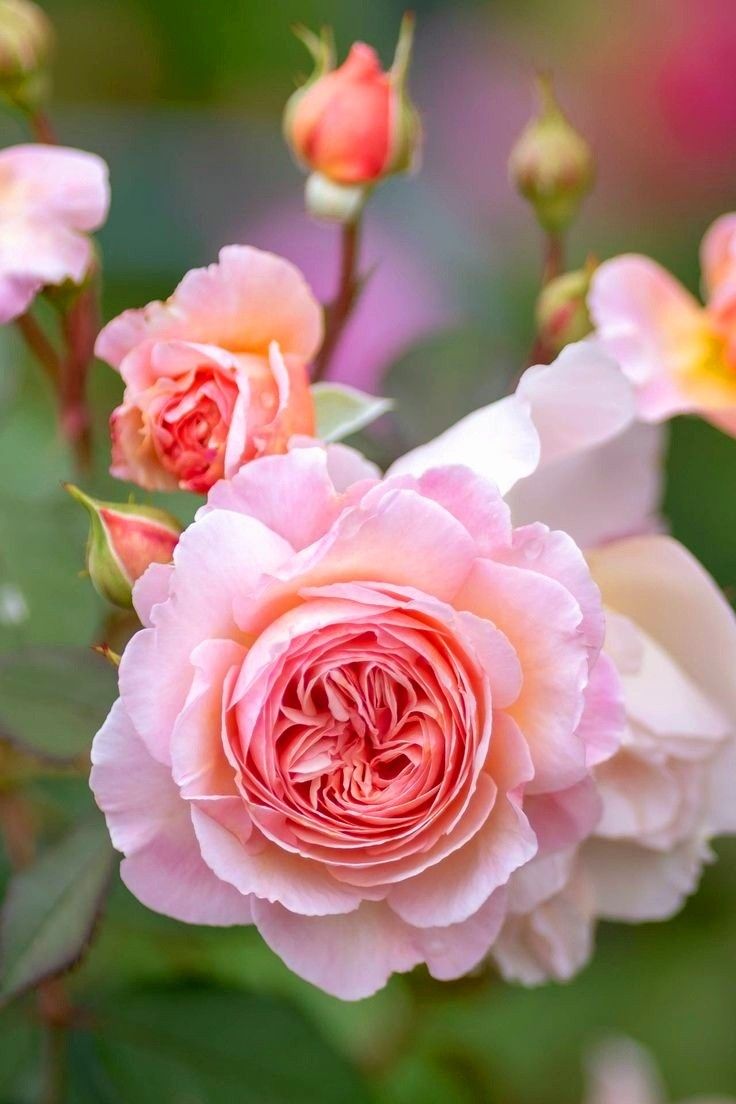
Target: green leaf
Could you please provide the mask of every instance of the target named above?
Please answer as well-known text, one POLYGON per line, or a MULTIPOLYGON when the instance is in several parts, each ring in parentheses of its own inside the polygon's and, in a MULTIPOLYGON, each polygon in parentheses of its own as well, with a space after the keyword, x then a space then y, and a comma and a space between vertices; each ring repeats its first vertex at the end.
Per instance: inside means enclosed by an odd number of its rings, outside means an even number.
POLYGON ((116 678, 114 669, 104 658, 85 648, 53 648, 37 647, 0 655, 0 735, 23 751, 57 764, 68 762, 87 753, 93 736, 102 723, 116 695, 116 678))
POLYGON ((202 984, 117 993, 105 1005, 92 1008, 91 1031, 75 1032, 71 1041, 71 1090, 68 1104, 97 1104, 101 1101, 159 1104, 164 1101, 191 1104, 345 1104, 365 1104, 370 1098, 362 1080, 341 1055, 332 1049, 298 1009, 281 999, 202 984))
POLYGON ((392 408, 392 401, 365 393, 349 386, 329 383, 317 383, 312 386, 318 437, 327 442, 335 442, 365 427, 392 408))
POLYGON ((81 825, 38 857, 34 864, 11 877, 0 915, 0 1002, 5 1002, 48 978, 64 972, 79 961, 89 944, 108 886, 113 863, 113 854, 104 824, 99 820, 81 825))

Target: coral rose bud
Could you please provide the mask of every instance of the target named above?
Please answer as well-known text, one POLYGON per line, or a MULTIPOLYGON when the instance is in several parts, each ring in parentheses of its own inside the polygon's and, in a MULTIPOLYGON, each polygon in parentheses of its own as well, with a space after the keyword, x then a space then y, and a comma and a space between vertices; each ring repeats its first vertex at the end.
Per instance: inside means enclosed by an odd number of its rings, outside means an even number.
POLYGON ((540 75, 537 82, 540 99, 540 113, 525 128, 512 149, 509 160, 509 170, 511 181, 534 208, 539 223, 547 232, 558 233, 566 229, 576 214, 582 200, 592 187, 594 176, 594 161, 589 146, 572 126, 558 104, 549 78, 540 75))
POLYGON ((45 94, 47 80, 46 67, 54 39, 52 26, 46 15, 37 5, 26 0, 0 0, 0 89, 9 99, 23 107, 32 107, 38 104, 45 94))
POLYGON ((300 29, 298 33, 314 57, 315 70, 311 78, 288 101, 284 116, 284 134, 297 159, 317 176, 307 188, 307 206, 313 215, 346 221, 355 217, 371 188, 384 177, 411 169, 417 158, 421 135, 418 116, 408 96, 406 86, 413 34, 413 17, 406 15, 402 24, 393 65, 388 72, 383 71, 375 51, 363 43, 354 43, 345 62, 335 69, 332 37, 325 30, 320 37, 300 29), (346 188, 346 196, 342 205, 338 193, 346 188))
POLYGON ((117 606, 129 609, 132 605, 132 586, 152 563, 170 563, 181 532, 181 526, 173 516, 164 510, 133 503, 114 503, 102 502, 87 495, 74 485, 68 483, 63 485, 71 496, 83 505, 90 517, 90 529, 87 547, 87 568, 94 587, 101 596, 117 606))
POLYGON ((593 330, 587 306, 587 296, 596 262, 588 261, 584 268, 566 273, 550 281, 542 290, 537 300, 536 317, 538 335, 545 348, 556 355, 567 345, 582 340, 593 330))

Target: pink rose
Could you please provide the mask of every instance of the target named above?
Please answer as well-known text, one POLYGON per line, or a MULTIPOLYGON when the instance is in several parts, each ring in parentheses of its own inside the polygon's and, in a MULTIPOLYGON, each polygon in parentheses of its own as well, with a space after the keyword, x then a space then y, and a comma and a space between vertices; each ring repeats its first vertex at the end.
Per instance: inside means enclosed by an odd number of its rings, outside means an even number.
POLYGON ((640 416, 647 421, 659 422, 679 413, 696 412, 730 434, 736 434, 736 218, 733 214, 718 219, 703 239, 701 257, 706 303, 704 307, 672 276, 657 263, 643 256, 625 255, 603 263, 594 273, 589 298, 590 313, 600 339, 617 359, 636 388, 640 416))
POLYGON ((95 155, 71 149, 42 145, 20 145, 0 151, 0 324, 9 322, 27 311, 38 292, 46 286, 56 286, 68 281, 79 284, 85 279, 93 259, 92 245, 88 235, 104 223, 109 207, 109 187, 106 164, 95 155))
POLYGON ((155 302, 142 309, 127 311, 104 327, 97 340, 96 353, 120 371, 126 385, 123 403, 111 414, 112 474, 152 490, 184 489, 201 493, 254 457, 285 451, 290 437, 314 433, 314 414, 307 367, 319 347, 322 335, 322 311, 297 268, 277 256, 244 246, 228 246, 220 252, 219 263, 189 272, 166 302, 155 302))
POLYGON ((312 79, 294 93, 287 105, 284 121, 285 134, 297 158, 311 169, 334 183, 345 185, 371 184, 388 174, 409 169, 416 155, 420 136, 416 113, 406 97, 404 86, 411 47, 412 23, 405 18, 394 64, 390 71, 384 72, 375 51, 364 43, 354 43, 344 64, 335 69, 331 42, 306 36, 305 41, 314 55, 318 67, 312 79))
MULTIPOLYGON (((607 1040, 595 1049, 588 1064, 587 1090, 584 1104, 663 1104, 669 1099, 654 1061, 648 1052, 631 1040, 624 1038, 613 1038, 607 1040)), ((688 1104, 735 1104, 732 1097, 699 1096, 689 1099, 688 1104)))
MULTIPOLYGON (((435 978, 457 978, 486 956, 507 916, 509 880, 537 857, 571 848, 590 833, 601 813, 590 771, 619 748, 622 718, 619 686, 611 661, 599 656, 604 628, 599 594, 573 539, 540 523, 514 527, 500 491, 566 448, 553 423, 554 407, 581 370, 577 353, 528 382, 528 396, 496 403, 492 414, 496 483, 463 467, 423 463, 416 452, 381 481, 372 467, 345 448, 303 447, 247 465, 229 482, 219 483, 174 552, 174 565, 150 567, 134 589, 135 603, 145 627, 128 645, 120 669, 120 698, 94 742, 92 785, 116 847, 126 855, 120 871, 127 885, 147 906, 192 923, 255 923, 263 937, 295 972, 346 1000, 369 995, 395 973, 425 962, 435 978)), ((629 390, 616 366, 592 350, 582 350, 588 377, 599 381, 578 398, 586 441, 605 440, 632 417, 629 390)))

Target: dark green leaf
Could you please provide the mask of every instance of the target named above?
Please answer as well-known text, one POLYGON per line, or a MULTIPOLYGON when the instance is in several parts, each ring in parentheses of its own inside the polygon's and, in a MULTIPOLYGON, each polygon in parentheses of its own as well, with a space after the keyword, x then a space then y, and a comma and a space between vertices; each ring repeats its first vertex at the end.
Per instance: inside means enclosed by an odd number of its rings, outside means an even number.
POLYGON ((233 990, 206 986, 156 989, 117 995, 105 1007, 94 1010, 92 1030, 76 1033, 72 1040, 72 1104, 257 1104, 362 1104, 370 1098, 357 1073, 327 1044, 300 1012, 283 1000, 233 990))
POLYGON ((46 979, 68 969, 80 959, 89 943, 109 882, 113 861, 113 854, 104 824, 99 820, 81 825, 38 857, 34 864, 11 878, 0 914, 0 1001, 6 1001, 46 979))
POLYGON ((87 752, 94 734, 103 722, 116 694, 115 671, 105 659, 86 648, 48 648, 38 647, 0 655, 0 735, 24 750, 57 763, 70 760, 87 752))

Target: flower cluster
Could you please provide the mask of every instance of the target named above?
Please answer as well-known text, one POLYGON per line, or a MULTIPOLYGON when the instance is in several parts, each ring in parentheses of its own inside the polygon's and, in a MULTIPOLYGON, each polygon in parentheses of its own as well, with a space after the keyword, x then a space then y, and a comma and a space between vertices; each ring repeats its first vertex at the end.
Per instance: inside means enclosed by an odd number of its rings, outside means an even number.
POLYGON ((102 503, 67 484, 91 515, 88 568, 97 591, 141 619, 119 663, 119 697, 93 742, 91 786, 122 860, 121 878, 144 905, 188 923, 251 925, 296 973, 342 999, 361 999, 422 962, 435 978, 451 980, 491 960, 505 977, 528 984, 570 977, 588 961, 598 920, 643 921, 670 917, 695 887, 715 836, 736 832, 736 621, 722 593, 688 551, 664 532, 661 420, 695 410, 736 436, 736 215, 719 220, 703 242, 705 308, 646 258, 624 257, 562 273, 563 234, 593 180, 593 157, 544 84, 542 116, 523 135, 512 156, 512 175, 548 237, 535 360, 511 392, 380 471, 358 451, 334 442, 386 411, 386 402, 320 381, 360 291, 358 220, 374 186, 416 163, 421 131, 406 89, 412 21, 404 22, 390 72, 360 43, 336 69, 331 39, 303 33, 318 69, 287 105, 283 126, 292 149, 309 170, 307 209, 343 223, 341 285, 325 311, 292 263, 243 244, 226 246, 215 264, 189 272, 168 299, 126 311, 96 332, 93 288, 98 268, 89 234, 103 223, 109 203, 105 165, 95 156, 42 143, 0 153, 0 322, 15 319, 58 385, 65 427, 80 413, 92 349, 120 375, 125 393, 111 417, 112 475, 149 491, 186 491, 205 496, 188 528, 149 505, 102 503), (60 305, 66 352, 57 360, 31 310, 42 293, 60 305))

